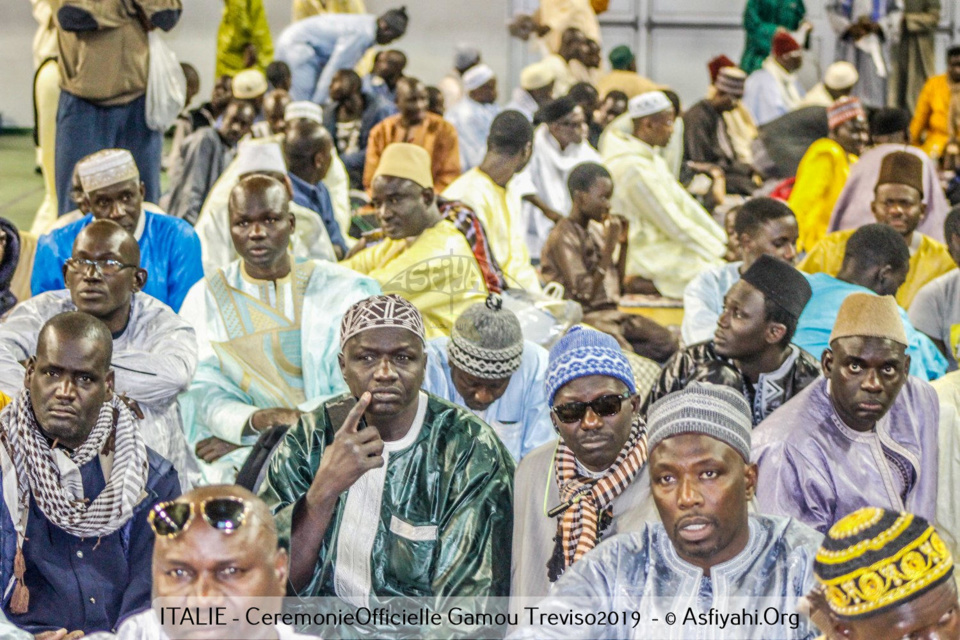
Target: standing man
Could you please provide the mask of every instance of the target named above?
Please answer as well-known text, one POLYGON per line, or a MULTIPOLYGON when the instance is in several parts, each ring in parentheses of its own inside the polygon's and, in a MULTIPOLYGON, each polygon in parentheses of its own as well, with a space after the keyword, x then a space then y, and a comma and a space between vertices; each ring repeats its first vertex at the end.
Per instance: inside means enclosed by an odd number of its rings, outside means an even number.
POLYGON ((228 75, 232 77, 244 69, 255 68, 264 73, 273 59, 273 45, 266 13, 262 0, 224 0, 224 7, 217 35, 216 76, 228 75))
POLYGON ((291 95, 294 101, 310 100, 321 105, 327 103, 330 85, 336 70, 353 68, 374 44, 385 45, 401 37, 406 31, 408 20, 405 8, 389 10, 379 17, 367 14, 354 15, 326 14, 317 15, 295 22, 286 28, 277 39, 276 58, 287 63, 291 70, 292 78, 291 95))
POLYGON ((184 397, 180 402, 188 421, 188 438, 202 465, 204 484, 231 483, 259 434, 277 425, 292 425, 301 415, 295 407, 307 400, 343 392, 345 387, 334 356, 339 322, 346 308, 355 301, 380 292, 376 282, 328 262, 293 259, 289 247, 296 220, 289 210, 290 197, 284 185, 275 178, 256 174, 242 179, 230 194, 229 209, 231 239, 240 257, 193 286, 180 313, 197 331, 200 363, 189 392, 189 406, 184 397))
POLYGON ((463 76, 465 96, 445 112, 445 117, 457 131, 460 148, 461 170, 466 171, 480 164, 486 152, 486 142, 493 119, 499 114, 500 108, 496 103, 498 95, 496 78, 492 69, 483 63, 470 68, 463 76))
POLYGON ((89 633, 114 629, 125 618, 150 606, 151 576, 149 566, 154 541, 146 516, 153 504, 180 496, 178 475, 168 461, 146 446, 134 413, 114 392, 111 331, 102 322, 82 312, 58 314, 45 323, 37 339, 36 352, 27 362, 22 388, 0 416, 5 445, 0 448, 0 471, 8 487, 0 504, 0 528, 7 543, 0 548, 0 578, 11 594, 3 602, 3 611, 14 624, 34 634, 60 630, 89 633))
POLYGON ((143 207, 145 187, 131 153, 124 149, 106 149, 83 160, 76 168, 83 192, 82 210, 91 212, 80 219, 41 237, 38 242, 31 284, 32 294, 65 288, 62 267, 71 255, 75 240, 81 230, 96 219, 111 219, 132 234, 140 246, 141 267, 150 274, 142 290, 177 311, 190 287, 203 276, 200 244, 197 234, 187 222, 174 217, 147 211, 143 207))
POLYGON ((889 85, 888 105, 908 109, 911 113, 916 111, 918 97, 927 79, 933 76, 935 71, 935 36, 941 19, 941 0, 902 0, 904 5, 900 39, 891 44, 891 63, 889 85))
POLYGON ((545 378, 547 366, 547 352, 542 347, 524 339, 519 321, 513 312, 503 308, 502 298, 492 293, 484 303, 471 305, 455 322, 450 338, 437 338, 427 343, 428 358, 424 389, 452 403, 466 407, 494 429, 515 460, 519 462, 530 451, 555 438, 545 394, 545 378))
POLYGON ((856 66, 860 80, 852 93, 869 107, 883 107, 888 99, 887 82, 891 62, 890 47, 901 38, 904 7, 904 0, 837 0, 824 5, 836 38, 835 60, 847 60, 856 66))
POLYGON ((182 8, 181 0, 142 0, 131 6, 123 0, 106 0, 94 3, 67 3, 63 0, 55 0, 54 5, 57 25, 61 95, 57 115, 56 152, 56 180, 58 207, 61 216, 71 210, 70 187, 73 168, 82 158, 100 150, 116 147, 130 150, 143 181, 146 199, 151 202, 159 201, 162 145, 162 132, 150 129, 146 122, 146 93, 148 65, 148 31, 158 28, 169 32, 179 20, 182 8))
MULTIPOLYGON (((342 318, 339 363, 349 391, 304 414, 273 455, 261 495, 275 513, 282 541, 288 541, 291 555, 290 588, 300 596, 335 596, 351 607, 366 607, 391 596, 429 598, 464 597, 506 596, 509 592, 509 553, 512 529, 512 458, 495 433, 469 411, 421 391, 426 366, 424 322, 416 308, 397 295, 373 296, 354 304, 342 318), (354 403, 344 419, 333 407, 342 401, 354 403)), ((380 626, 378 635, 388 635, 390 626, 380 626)))

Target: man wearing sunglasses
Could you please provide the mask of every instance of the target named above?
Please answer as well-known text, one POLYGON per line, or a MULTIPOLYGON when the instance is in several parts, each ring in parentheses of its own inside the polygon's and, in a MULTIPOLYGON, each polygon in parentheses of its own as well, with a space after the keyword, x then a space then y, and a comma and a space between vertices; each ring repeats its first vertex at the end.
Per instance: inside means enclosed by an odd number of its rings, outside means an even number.
POLYGON ((36 351, 41 328, 50 318, 67 311, 82 311, 103 322, 111 332, 116 393, 136 402, 142 418, 139 428, 147 445, 172 463, 178 472, 185 488, 192 486, 198 475, 198 467, 188 447, 177 405, 177 395, 188 388, 197 364, 197 342, 194 330, 167 306, 142 291, 150 276, 140 265, 140 249, 132 235, 116 223, 108 220, 96 220, 80 231, 74 244, 73 253, 62 268, 67 289, 42 293, 21 303, 0 324, 0 391, 13 398, 22 384, 25 361, 36 351))
POLYGON ((538 604, 540 615, 590 613, 627 609, 639 615, 610 625, 525 626, 510 638, 562 639, 627 637, 638 638, 702 638, 708 627, 710 638, 814 638, 816 631, 795 612, 797 602, 814 584, 813 561, 823 536, 799 521, 782 517, 751 515, 747 510, 757 485, 757 466, 750 463, 751 418, 749 405, 737 390, 718 385, 695 383, 654 403, 648 417, 646 436, 650 489, 660 521, 655 517, 632 532, 606 540, 571 567, 538 604), (691 622, 690 616, 741 614, 735 622, 691 622))
POLYGON ((195 628, 173 623, 170 615, 165 615, 162 622, 155 607, 127 619, 118 629, 116 635, 98 634, 89 640, 160 640, 196 638, 295 640, 310 637, 296 633, 286 624, 247 624, 247 610, 257 606, 262 612, 274 612, 279 599, 285 595, 288 569, 288 554, 278 543, 277 531, 271 512, 263 501, 242 487, 221 485, 198 488, 171 502, 160 503, 151 510, 149 520, 156 536, 153 553, 153 599, 165 599, 154 603, 156 607, 183 606, 182 600, 189 598, 189 606, 223 606, 222 624, 195 628))
MULTIPOLYGON (((344 607, 368 607, 390 598, 505 597, 509 591, 513 459, 493 430, 467 410, 420 390, 425 376, 424 322, 417 308, 397 295, 373 296, 352 305, 342 320, 340 366, 350 392, 326 402, 315 411, 303 415, 274 453, 261 494, 276 515, 281 539, 289 540, 291 556, 290 584, 298 596, 339 596, 344 607), (345 401, 354 407, 345 415, 341 409, 345 401)), ((395 637, 399 629, 387 624, 377 626, 375 636, 395 637)), ((479 637, 463 625, 449 631, 479 637)), ((338 634, 353 637, 359 630, 338 629, 338 634)), ((407 633, 422 635, 423 631, 406 629, 407 633)))
POLYGON ((132 155, 125 149, 105 149, 82 159, 75 168, 84 194, 79 209, 90 213, 78 220, 39 237, 31 283, 32 294, 64 288, 61 268, 70 255, 77 235, 94 220, 113 220, 134 236, 140 248, 144 268, 151 274, 143 289, 148 294, 178 310, 190 287, 203 276, 200 243, 196 233, 189 224, 174 217, 148 211, 144 207, 144 187, 132 155))
POLYGON ((90 633, 112 629, 125 618, 150 605, 150 558, 154 540, 147 521, 148 510, 157 502, 180 496, 179 476, 172 466, 144 443, 143 428, 127 405, 115 394, 115 378, 111 363, 113 340, 106 324, 87 314, 73 311, 56 315, 43 325, 13 404, 0 415, 3 445, 0 449, 0 473, 5 487, 0 504, 0 579, 4 587, 3 611, 14 624, 43 638, 65 631, 90 633))
MULTIPOLYGON (((648 517, 654 517, 649 500, 649 484, 642 469, 646 459, 646 436, 636 413, 640 403, 630 365, 615 338, 608 334, 575 326, 550 351, 546 378, 547 396, 552 422, 560 438, 536 448, 521 461, 515 476, 514 529, 512 554, 511 591, 514 598, 542 598, 561 574, 604 538, 614 533, 637 530, 648 517)), ((521 611, 525 603, 515 599, 511 611, 521 611)))
POLYGON ((713 339, 689 346, 675 354, 666 364, 657 382, 645 401, 641 414, 655 401, 696 381, 721 383, 740 388, 752 407, 754 425, 758 424, 791 398, 798 394, 820 376, 820 363, 815 357, 791 343, 799 318, 812 294, 811 288, 804 275, 788 263, 768 255, 761 255, 724 296, 723 310, 717 323, 713 339))

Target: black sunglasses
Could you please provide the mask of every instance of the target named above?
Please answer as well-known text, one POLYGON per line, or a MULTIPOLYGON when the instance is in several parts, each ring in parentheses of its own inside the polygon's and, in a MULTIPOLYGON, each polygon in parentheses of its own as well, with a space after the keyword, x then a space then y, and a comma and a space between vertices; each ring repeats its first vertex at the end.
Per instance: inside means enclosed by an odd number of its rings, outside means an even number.
POLYGON ((572 402, 555 406, 551 409, 562 423, 573 423, 581 421, 585 417, 587 406, 599 417, 607 417, 615 415, 621 411, 623 401, 630 398, 631 394, 627 391, 622 394, 612 394, 601 396, 590 402, 572 402))
MULTIPOLYGON (((240 497, 222 497, 218 498, 209 498, 201 502, 198 509, 205 521, 212 527, 226 534, 232 533, 243 525, 249 510, 249 504, 240 497)), ((175 538, 184 532, 193 520, 196 510, 193 502, 169 501, 155 505, 148 515, 148 520, 156 535, 168 538, 175 538)))

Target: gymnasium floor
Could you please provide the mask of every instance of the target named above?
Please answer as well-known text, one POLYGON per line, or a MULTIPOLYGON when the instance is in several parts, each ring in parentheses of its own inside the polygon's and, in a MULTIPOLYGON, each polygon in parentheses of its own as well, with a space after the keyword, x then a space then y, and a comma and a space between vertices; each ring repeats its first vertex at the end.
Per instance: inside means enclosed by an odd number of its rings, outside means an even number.
POLYGON ((44 194, 43 181, 40 175, 35 172, 34 151, 32 135, 28 132, 4 133, 0 137, 0 216, 9 220, 21 229, 29 229, 44 194))

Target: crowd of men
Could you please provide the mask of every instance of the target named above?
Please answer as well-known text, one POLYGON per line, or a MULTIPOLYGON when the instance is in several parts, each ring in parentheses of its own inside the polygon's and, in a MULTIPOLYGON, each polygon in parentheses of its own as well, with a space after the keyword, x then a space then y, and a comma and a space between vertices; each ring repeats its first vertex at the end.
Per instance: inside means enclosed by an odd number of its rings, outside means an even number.
POLYGON ((38 21, 38 140, 48 192, 31 231, 0 222, 0 637, 58 640, 81 637, 166 640, 186 631, 150 603, 212 597, 230 610, 211 637, 508 637, 960 638, 960 612, 952 558, 960 549, 960 370, 960 205, 956 168, 960 161, 960 46, 947 49, 947 74, 917 79, 931 9, 855 0, 828 9, 838 35, 837 61, 808 89, 800 76, 810 29, 801 2, 747 0, 746 47, 740 66, 723 55, 708 62, 704 98, 686 109, 672 89, 640 75, 629 47, 612 48, 606 73, 595 1, 548 0, 509 23, 510 33, 542 47, 543 59, 524 68, 507 104, 478 47, 459 46, 451 72, 433 87, 408 74, 402 45, 410 20, 405 7, 369 14, 360 0, 294 0, 294 22, 272 37, 260 0, 226 0, 210 100, 193 107, 200 86, 196 68, 182 64, 186 100, 176 121, 158 129, 147 115, 148 31, 174 29, 185 10, 180 0, 33 0, 38 21), (417 602, 436 612, 466 598, 478 613, 511 615, 434 628, 386 618, 359 627, 341 617, 317 626, 250 625, 241 604, 284 596, 330 599, 345 612, 417 602), (680 306, 683 322, 669 325, 655 309, 680 306), (60 102, 39 97, 57 83, 60 102), (604 622, 599 611, 633 611, 604 622), (742 610, 735 626, 716 617, 742 610), (173 136, 165 157, 162 128, 173 136))

